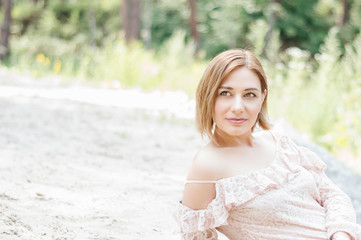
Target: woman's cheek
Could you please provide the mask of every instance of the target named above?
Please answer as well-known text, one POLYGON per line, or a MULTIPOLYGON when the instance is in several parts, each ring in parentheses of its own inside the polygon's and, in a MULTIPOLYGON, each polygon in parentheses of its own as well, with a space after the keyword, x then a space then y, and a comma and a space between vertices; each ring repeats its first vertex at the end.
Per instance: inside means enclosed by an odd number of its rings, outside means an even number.
POLYGON ((261 109, 262 105, 259 101, 253 101, 248 102, 245 106, 247 110, 246 110, 249 116, 247 117, 257 118, 257 116, 261 109))
POLYGON ((219 99, 217 101, 216 99, 215 108, 215 115, 216 115, 215 117, 222 115, 227 112, 227 102, 225 100, 219 99))

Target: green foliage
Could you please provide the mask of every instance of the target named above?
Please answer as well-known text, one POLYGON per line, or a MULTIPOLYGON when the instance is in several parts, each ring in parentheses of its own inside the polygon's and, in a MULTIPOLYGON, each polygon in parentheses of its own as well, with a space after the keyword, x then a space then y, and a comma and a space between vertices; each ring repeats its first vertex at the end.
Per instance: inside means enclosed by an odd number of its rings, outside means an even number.
POLYGON ((81 39, 84 44, 95 44, 101 47, 103 39, 111 35, 120 30, 120 22, 119 17, 120 1, 116 0, 98 1, 76 0, 78 1, 62 0, 48 0, 45 9, 41 0, 37 5, 28 0, 16 0, 12 11, 13 21, 13 34, 19 36, 23 35, 40 36, 45 36, 72 41, 76 39, 81 39))
POLYGON ((346 51, 340 63, 339 85, 343 88, 337 89, 342 95, 342 103, 338 105, 335 126, 337 130, 332 133, 332 136, 336 143, 337 147, 352 151, 355 156, 361 156, 361 152, 359 147, 361 143, 360 132, 361 134, 361 64, 359 60, 361 56, 361 33, 355 39, 352 45, 350 44, 345 46, 346 51))
POLYGON ((103 40, 103 47, 84 45, 82 40, 76 39, 70 41, 62 40, 58 38, 45 36, 27 36, 13 41, 14 50, 10 60, 9 66, 15 65, 23 71, 36 76, 43 76, 49 74, 60 74, 64 76, 78 79, 99 86, 99 84, 105 84, 111 87, 136 87, 141 86, 144 90, 149 90, 158 88, 172 90, 183 89, 192 95, 202 73, 204 64, 199 62, 194 62, 192 45, 185 42, 185 33, 180 31, 175 33, 163 46, 157 54, 152 51, 146 51, 140 42, 134 42, 131 46, 126 46, 122 40, 114 36, 103 40))
POLYGON ((297 46, 303 49, 308 50, 313 54, 317 52, 320 45, 324 39, 330 26, 325 19, 316 12, 315 7, 318 1, 310 0, 299 1, 295 0, 288 0, 284 1, 280 1, 281 6, 282 6, 280 14, 276 24, 280 31, 281 38, 286 46, 284 47, 297 46))
POLYGON ((180 30, 186 32, 188 37, 190 35, 188 18, 190 14, 190 12, 188 8, 188 4, 187 0, 173 1, 175 0, 161 0, 156 3, 150 0, 147 0, 148 4, 148 7, 152 6, 151 11, 151 23, 152 21, 151 30, 151 36, 152 42, 153 47, 157 48, 161 47, 164 42, 172 36, 175 31, 180 30))
POLYGON ((361 36, 359 35, 355 38, 354 42, 345 46, 346 52, 342 53, 341 39, 338 28, 335 27, 330 30, 324 44, 320 48, 320 54, 316 55, 314 61, 311 57, 310 53, 296 48, 288 49, 282 57, 282 61, 276 64, 275 68, 271 65, 266 63, 267 72, 270 79, 271 111, 275 116, 286 117, 296 128, 311 133, 315 141, 316 141, 327 147, 336 154, 345 151, 351 152, 356 157, 361 157, 361 152, 358 146, 360 146, 361 128, 361 64, 358 60, 361 56, 361 36))
POLYGON ((265 41, 264 36, 266 35, 267 31, 268 30, 266 21, 263 19, 258 19, 250 24, 249 29, 248 39, 253 45, 253 53, 258 56, 262 54, 263 49, 265 46, 265 41))
MULTIPOLYGON (((13 35, 20 36, 28 33, 32 35, 46 35, 72 41, 75 38, 82 38, 85 44, 94 44, 101 46, 104 38, 120 32, 122 23, 119 15, 122 1, 118 0, 97 1, 79 0, 46 0, 47 4, 44 8, 44 0, 34 4, 29 0, 15 0, 13 11, 13 35)), ((270 1, 264 0, 197 0, 197 26, 201 36, 201 52, 200 57, 210 58, 227 48, 251 47, 259 50, 265 34, 269 27, 268 18, 270 14, 270 1), (254 32, 262 30, 264 35, 259 38, 255 39, 254 32), (263 24, 259 30, 254 29, 258 24, 263 24)), ((293 46, 309 51, 313 54, 317 53, 329 29, 337 23, 341 10, 341 2, 334 0, 307 0, 303 1, 297 0, 287 0, 274 3, 273 9, 276 19, 274 31, 279 36, 280 44, 283 50, 293 46)), ((185 37, 187 41, 191 39, 191 34, 189 28, 189 20, 190 12, 188 0, 175 1, 171 0, 144 0, 142 7, 142 27, 141 36, 147 48, 158 49, 178 30, 185 32, 185 37)), ((354 0, 350 9, 350 20, 341 30, 341 42, 345 44, 351 42, 359 31, 361 0, 354 0)))
POLYGON ((262 17, 262 7, 266 6, 265 1, 259 1, 241 0, 243 1, 230 0, 214 1, 216 0, 208 1, 203 0, 198 2, 198 18, 200 19, 199 26, 199 30, 201 34, 202 45, 206 52, 206 57, 212 57, 220 52, 230 48, 243 47, 250 47, 254 45, 247 36, 248 32, 250 31, 249 26, 262 17))
POLYGON ((193 68, 194 64, 193 53, 193 47, 190 41, 188 44, 185 41, 185 32, 179 31, 174 33, 172 37, 164 44, 160 50, 157 58, 160 65, 160 79, 163 79, 162 85, 169 89, 183 89, 191 93, 195 87, 198 81, 192 77, 194 73, 193 68), (189 76, 184 75, 185 72, 188 72, 189 76), (170 71, 168 70, 173 69, 170 71))
POLYGON ((69 79, 75 79, 99 86, 104 85, 111 87, 140 87, 146 90, 157 89, 185 90, 192 96, 209 58, 224 50, 231 48, 247 47, 252 49, 261 59, 269 80, 269 103, 271 116, 280 117, 284 116, 297 128, 311 133, 315 140, 321 143, 337 154, 342 149, 352 152, 356 156, 361 156, 359 148, 361 139, 361 37, 360 33, 361 11, 361 0, 353 0, 350 10, 350 17, 345 26, 336 27, 342 10, 340 1, 334 0, 289 0, 273 2, 273 7, 268 0, 197 0, 197 26, 201 36, 201 48, 196 58, 193 54, 191 34, 189 27, 190 10, 187 0, 143 0, 141 39, 127 46, 121 36, 121 22, 120 9, 122 1, 116 0, 99 1, 77 0, 49 0, 44 8, 44 0, 34 4, 29 0, 15 0, 12 12, 12 22, 11 57, 2 63, 36 76, 43 76, 49 74, 59 74, 69 79), (272 16, 275 16, 275 25, 266 49, 265 35, 270 29, 272 16))

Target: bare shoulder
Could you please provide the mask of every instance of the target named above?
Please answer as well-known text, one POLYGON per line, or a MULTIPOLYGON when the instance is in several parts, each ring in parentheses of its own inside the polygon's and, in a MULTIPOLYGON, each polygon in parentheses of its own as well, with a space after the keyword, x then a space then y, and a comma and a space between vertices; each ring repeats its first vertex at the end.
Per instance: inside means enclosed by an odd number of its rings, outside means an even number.
POLYGON ((220 164, 218 155, 219 155, 217 149, 210 144, 208 144, 200 150, 197 153, 194 158, 188 173, 187 180, 210 180, 210 181, 219 179, 220 173, 220 164))
MULTIPOLYGON (((208 144, 197 153, 194 158, 188 173, 187 180, 208 181, 213 181, 217 180, 219 176, 219 172, 217 169, 217 161, 215 157, 216 151, 212 146, 208 144)), ((187 206, 195 210, 202 209, 206 208, 211 201, 215 198, 216 194, 214 183, 187 183, 184 188, 184 191, 182 203, 187 206)))

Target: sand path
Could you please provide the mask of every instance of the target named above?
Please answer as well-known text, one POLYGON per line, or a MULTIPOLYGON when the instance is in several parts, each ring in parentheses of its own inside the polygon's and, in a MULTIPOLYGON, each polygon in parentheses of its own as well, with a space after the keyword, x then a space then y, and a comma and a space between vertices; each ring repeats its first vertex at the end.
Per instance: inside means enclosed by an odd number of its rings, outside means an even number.
MULTIPOLYGON (((72 99, 68 96, 74 93, 74 88, 83 91, 82 87, 72 88, 59 86, 58 80, 46 84, 40 79, 29 79, 2 71, 0 77, 0 239, 125 239, 130 240, 149 239, 160 240, 179 239, 177 226, 170 214, 177 201, 181 198, 182 182, 188 167, 196 151, 203 143, 189 119, 189 102, 183 99, 178 104, 184 108, 183 119, 164 108, 143 110, 139 109, 140 102, 137 109, 131 109, 132 97, 139 96, 134 92, 120 99, 107 99, 111 101, 122 101, 117 104, 106 104, 105 98, 122 93, 110 90, 90 90, 100 94, 88 96, 90 101, 72 99), (100 106, 93 102, 104 102, 100 106)), ((326 155, 331 164, 332 175, 342 183, 345 177, 357 184, 361 183, 360 178, 339 166, 330 155, 326 155)), ((356 205, 360 216, 361 197, 357 190, 357 186, 344 182, 356 205)), ((313 149, 320 149, 312 144, 313 149)))

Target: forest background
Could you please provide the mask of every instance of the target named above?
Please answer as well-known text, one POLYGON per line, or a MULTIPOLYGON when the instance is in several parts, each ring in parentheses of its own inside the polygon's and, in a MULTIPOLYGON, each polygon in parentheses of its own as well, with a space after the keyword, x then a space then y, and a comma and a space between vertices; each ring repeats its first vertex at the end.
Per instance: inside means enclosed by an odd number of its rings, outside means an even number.
POLYGON ((272 118, 284 118, 300 131, 309 133, 314 141, 324 146, 350 167, 361 173, 361 95, 361 0, 194 0, 24 0, 1 0, 0 67, 36 77, 59 75, 65 80, 64 84, 76 82, 97 87, 104 86, 111 88, 140 88, 147 92, 157 89, 162 91, 183 90, 192 98, 199 80, 209 60, 221 51, 231 48, 250 48, 259 56, 265 68, 269 83, 269 113, 272 118))

